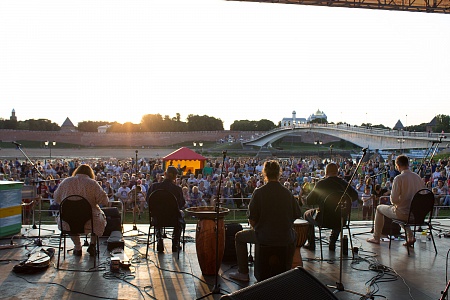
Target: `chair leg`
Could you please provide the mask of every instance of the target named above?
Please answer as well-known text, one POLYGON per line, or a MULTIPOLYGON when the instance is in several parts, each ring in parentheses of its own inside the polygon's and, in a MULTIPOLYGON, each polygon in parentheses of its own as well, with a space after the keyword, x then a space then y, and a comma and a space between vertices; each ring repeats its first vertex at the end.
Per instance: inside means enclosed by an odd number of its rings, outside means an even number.
POLYGON ((432 232, 432 227, 430 223, 429 222, 429 226, 428 226, 431 238, 432 238, 433 245, 435 250, 436 256, 438 252, 437 253, 437 248, 435 242, 432 232))
MULTIPOLYGON (((99 241, 99 237, 100 236, 96 235, 96 245, 97 249, 96 258, 94 259, 94 263, 96 263, 96 259, 99 263, 100 261, 100 250, 99 241)), ((94 264, 94 268, 96 267, 94 264)))
POLYGON ((392 238, 391 240, 392 234, 392 227, 393 227, 391 223, 389 235, 388 237, 389 239, 389 249, 391 248, 391 244, 392 238))
MULTIPOLYGON (((406 241, 408 243, 408 238, 406 228, 406 226, 404 226, 406 241)), ((408 244, 407 243, 407 252, 409 257, 410 253, 410 249, 408 248, 410 248, 408 244)))
POLYGON ((185 251, 185 227, 187 226, 184 226, 183 229, 183 251, 185 251))
MULTIPOLYGON (((321 227, 319 227, 319 239, 320 247, 321 257, 321 261, 323 261, 323 257, 322 244, 322 238, 321 231, 321 227)), ((314 234, 315 236, 315 233, 314 234)), ((314 242, 315 244, 315 241, 314 242)))
POLYGON ((60 262, 61 248, 62 239, 63 237, 61 233, 60 235, 60 239, 59 241, 58 254, 57 269, 59 269, 60 262))
POLYGON ((352 257, 352 259, 356 258, 354 257, 353 246, 352 237, 351 235, 350 226, 346 226, 348 231, 348 234, 350 242, 352 257))
POLYGON ((148 252, 150 239, 151 231, 151 226, 149 226, 149 229, 147 241, 146 253, 145 258, 149 257, 148 256, 148 252))

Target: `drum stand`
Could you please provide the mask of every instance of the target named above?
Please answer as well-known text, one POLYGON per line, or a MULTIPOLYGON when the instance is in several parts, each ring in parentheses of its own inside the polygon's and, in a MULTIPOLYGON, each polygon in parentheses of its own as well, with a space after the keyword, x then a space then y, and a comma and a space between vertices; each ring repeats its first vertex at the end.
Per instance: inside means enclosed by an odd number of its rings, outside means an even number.
POLYGON ((221 173, 219 181, 219 185, 217 191, 217 200, 215 204, 215 210, 216 214, 215 217, 216 239, 215 259, 216 263, 215 282, 214 286, 211 292, 197 299, 202 299, 210 296, 219 294, 223 295, 225 294, 220 291, 220 286, 218 283, 218 271, 220 267, 219 256, 219 222, 220 200, 220 192, 223 175, 224 169, 224 164, 227 152, 225 149, 222 153, 223 155, 223 159, 221 173))

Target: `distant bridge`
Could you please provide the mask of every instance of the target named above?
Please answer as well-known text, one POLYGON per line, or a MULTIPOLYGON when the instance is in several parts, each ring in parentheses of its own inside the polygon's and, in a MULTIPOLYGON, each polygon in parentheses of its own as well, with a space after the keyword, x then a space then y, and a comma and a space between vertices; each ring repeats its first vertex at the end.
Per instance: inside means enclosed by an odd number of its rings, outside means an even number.
POLYGON ((428 148, 434 142, 445 141, 447 134, 441 134, 422 132, 416 132, 392 130, 373 128, 355 127, 345 124, 336 125, 334 124, 303 124, 292 127, 285 127, 277 128, 251 140, 243 142, 243 146, 254 146, 261 147, 270 146, 270 144, 283 137, 298 132, 310 132, 334 136, 352 143, 364 148, 385 150, 404 149, 419 149, 428 148))

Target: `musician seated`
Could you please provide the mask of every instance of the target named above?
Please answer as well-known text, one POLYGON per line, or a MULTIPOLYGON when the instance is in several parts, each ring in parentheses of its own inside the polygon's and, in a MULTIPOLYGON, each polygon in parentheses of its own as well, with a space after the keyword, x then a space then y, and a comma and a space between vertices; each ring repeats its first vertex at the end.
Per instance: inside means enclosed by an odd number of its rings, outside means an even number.
MULTIPOLYGON (((181 210, 185 206, 186 202, 184 197, 183 192, 181 187, 176 185, 175 183, 178 173, 177 169, 173 166, 169 166, 164 174, 164 180, 161 182, 156 182, 152 184, 149 189, 146 200, 149 204, 149 197, 154 191, 159 190, 166 190, 172 193, 176 197, 180 211, 179 226, 175 227, 173 233, 172 248, 172 252, 179 251, 181 248, 180 241, 182 229, 185 223, 184 219, 184 215, 181 210)), ((164 251, 161 228, 156 228, 157 232, 156 234, 158 239, 157 246, 157 251, 160 252, 164 251)))
MULTIPOLYGON (((107 195, 95 179, 95 174, 92 168, 86 164, 82 164, 73 172, 72 177, 64 179, 54 193, 55 202, 59 204, 67 197, 73 195, 78 195, 84 197, 91 204, 93 212, 93 230, 95 235, 102 236, 107 223, 105 213, 101 210, 99 205, 107 206, 108 202, 108 198, 107 195)), ((82 256, 82 247, 79 235, 70 235, 74 245, 73 255, 77 256, 82 256)), ((93 235, 89 246, 87 252, 92 256, 96 255, 96 237, 93 235)), ((90 223, 88 221, 85 226, 86 232, 89 232, 90 223)), ((67 230, 69 229, 67 224, 63 222, 63 228, 67 230)), ((60 222, 58 218, 58 227, 60 227, 60 222)))
MULTIPOLYGON (((325 179, 318 181, 313 189, 306 199, 307 205, 318 205, 320 209, 311 209, 305 212, 304 217, 310 224, 308 231, 308 235, 307 239, 308 243, 303 247, 310 250, 315 250, 315 226, 322 226, 317 222, 322 219, 322 215, 325 200, 327 196, 335 192, 345 191, 346 190, 352 201, 358 200, 358 193, 343 179, 338 177, 339 171, 338 165, 335 163, 330 163, 326 166, 325 173, 325 179)), ((341 230, 340 226, 332 229, 329 242, 329 250, 334 251, 336 242, 339 236, 341 230)), ((335 212, 340 214, 340 211, 335 212)))
POLYGON ((271 246, 290 246, 291 254, 289 255, 287 264, 292 265, 292 260, 295 249, 296 234, 293 228, 293 222, 301 216, 300 207, 290 191, 283 186, 279 181, 281 171, 280 166, 277 161, 267 161, 262 171, 266 184, 255 189, 249 204, 247 213, 252 229, 243 230, 236 233, 235 240, 238 268, 237 272, 230 273, 229 277, 241 281, 249 281, 248 255, 247 248, 247 243, 268 245, 271 246))

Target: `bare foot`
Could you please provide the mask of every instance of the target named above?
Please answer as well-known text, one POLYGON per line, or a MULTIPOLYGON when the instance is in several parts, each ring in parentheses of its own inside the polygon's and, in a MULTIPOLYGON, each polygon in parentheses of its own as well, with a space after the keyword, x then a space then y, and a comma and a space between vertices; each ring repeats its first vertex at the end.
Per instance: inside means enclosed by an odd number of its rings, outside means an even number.
POLYGON ((367 242, 376 244, 380 244, 380 240, 374 238, 370 238, 366 240, 367 242))

